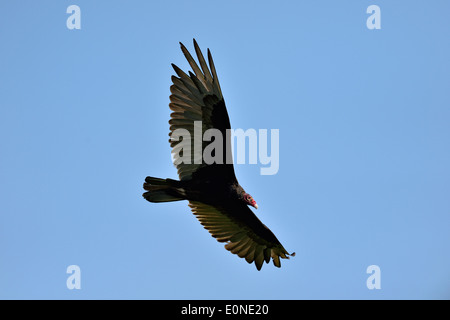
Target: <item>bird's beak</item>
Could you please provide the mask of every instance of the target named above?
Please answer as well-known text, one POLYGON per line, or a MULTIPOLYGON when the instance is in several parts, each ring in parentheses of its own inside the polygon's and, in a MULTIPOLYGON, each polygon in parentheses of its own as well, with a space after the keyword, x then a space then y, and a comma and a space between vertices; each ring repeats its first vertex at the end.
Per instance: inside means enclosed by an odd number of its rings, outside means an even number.
POLYGON ((254 207, 256 209, 258 209, 258 206, 255 202, 254 207))

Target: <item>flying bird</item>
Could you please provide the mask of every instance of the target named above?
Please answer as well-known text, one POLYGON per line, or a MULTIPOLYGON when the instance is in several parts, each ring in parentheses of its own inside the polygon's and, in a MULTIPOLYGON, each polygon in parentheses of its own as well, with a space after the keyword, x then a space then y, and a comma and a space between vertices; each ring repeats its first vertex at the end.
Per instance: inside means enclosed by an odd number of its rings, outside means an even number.
MULTIPOLYGON (((169 106, 171 110, 169 141, 172 148, 172 154, 180 180, 155 178, 149 176, 145 178, 143 198, 154 203, 187 200, 194 215, 209 233, 220 242, 226 243, 224 248, 253 264, 260 270, 264 262, 269 263, 271 259, 276 267, 281 267, 280 258, 287 259, 296 253, 289 254, 269 228, 262 223, 248 206, 258 208, 255 199, 241 187, 236 178, 232 161, 228 158, 231 153, 231 139, 223 139, 223 150, 219 153, 222 160, 209 164, 203 160, 195 161, 194 147, 189 148, 193 161, 179 161, 181 157, 187 156, 180 147, 194 142, 176 139, 172 136, 176 129, 186 129, 192 138, 196 132, 194 122, 201 121, 202 138, 204 132, 209 129, 218 129, 224 138, 231 129, 230 122, 212 57, 209 48, 207 52, 209 67, 197 43, 194 38, 194 47, 200 66, 196 62, 184 45, 180 43, 181 49, 193 71, 187 74, 174 64, 172 66, 177 76, 172 76, 171 94, 169 106)), ((207 145, 205 141, 201 141, 202 152, 207 145)))

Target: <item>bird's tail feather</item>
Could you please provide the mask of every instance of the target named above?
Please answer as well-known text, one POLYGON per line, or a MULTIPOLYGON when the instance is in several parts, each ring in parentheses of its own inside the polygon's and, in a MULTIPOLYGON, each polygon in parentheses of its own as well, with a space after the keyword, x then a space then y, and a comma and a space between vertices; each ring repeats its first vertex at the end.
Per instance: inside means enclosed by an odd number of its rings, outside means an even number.
POLYGON ((143 193, 143 197, 150 202, 168 202, 175 201, 184 200, 183 194, 184 192, 182 188, 176 187, 176 180, 168 179, 163 179, 151 177, 146 177, 145 182, 143 186, 147 192, 143 193))

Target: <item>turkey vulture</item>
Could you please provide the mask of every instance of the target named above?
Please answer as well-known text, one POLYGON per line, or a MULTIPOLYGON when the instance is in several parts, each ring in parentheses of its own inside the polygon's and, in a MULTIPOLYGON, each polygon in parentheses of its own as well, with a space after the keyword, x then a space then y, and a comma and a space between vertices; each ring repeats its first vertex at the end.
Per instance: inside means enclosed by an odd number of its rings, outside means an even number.
MULTIPOLYGON (((199 62, 200 68, 184 45, 180 43, 181 49, 194 72, 187 74, 172 63, 173 68, 178 77, 172 76, 171 94, 169 106, 171 110, 169 141, 172 148, 172 153, 180 180, 146 177, 143 187, 147 192, 143 193, 143 198, 153 203, 187 200, 193 213, 204 227, 215 238, 220 242, 225 242, 225 248, 250 263, 254 262, 257 269, 260 270, 264 261, 268 262, 272 259, 275 266, 281 267, 280 258, 289 259, 289 254, 274 235, 256 216, 248 206, 257 207, 255 200, 240 186, 236 178, 232 161, 226 156, 231 154, 231 144, 229 138, 223 145, 222 160, 208 165, 203 158, 199 161, 177 161, 183 156, 180 146, 188 144, 192 146, 194 142, 175 139, 172 134, 178 129, 184 129, 194 137, 194 121, 202 121, 201 133, 212 128, 218 129, 224 138, 230 131, 230 123, 224 100, 211 54, 208 48, 208 56, 209 68, 199 47, 194 39, 194 46, 199 62)), ((190 156, 194 157, 194 146, 191 150, 190 156)), ((207 143, 201 141, 203 151, 207 143)))

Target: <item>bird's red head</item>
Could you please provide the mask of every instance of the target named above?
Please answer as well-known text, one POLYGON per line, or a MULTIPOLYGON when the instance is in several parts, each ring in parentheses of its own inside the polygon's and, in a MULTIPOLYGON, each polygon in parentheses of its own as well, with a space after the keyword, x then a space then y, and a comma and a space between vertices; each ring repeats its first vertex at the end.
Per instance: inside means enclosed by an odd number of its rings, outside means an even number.
POLYGON ((256 202, 251 195, 250 195, 246 193, 244 193, 244 199, 247 204, 254 207, 256 209, 258 209, 258 206, 256 202))

